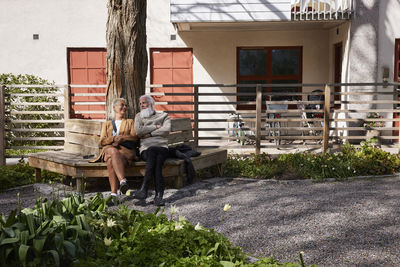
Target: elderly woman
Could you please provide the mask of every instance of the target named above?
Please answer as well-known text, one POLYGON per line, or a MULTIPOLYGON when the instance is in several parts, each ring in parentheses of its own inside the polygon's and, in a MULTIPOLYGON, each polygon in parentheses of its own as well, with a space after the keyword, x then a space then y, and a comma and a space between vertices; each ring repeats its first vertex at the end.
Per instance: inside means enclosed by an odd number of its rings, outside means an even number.
POLYGON ((146 167, 144 179, 140 190, 135 193, 135 197, 139 199, 143 199, 147 198, 147 193, 150 181, 154 178, 156 195, 155 193, 154 204, 157 206, 162 206, 165 204, 163 199, 164 185, 162 174, 162 167, 168 155, 168 136, 171 129, 170 119, 167 113, 161 112, 156 112, 154 109, 154 100, 151 96, 145 95, 140 97, 139 105, 140 105, 141 112, 136 115, 134 127, 136 132, 140 139, 140 153, 141 157, 146 163, 146 167))
POLYGON ((114 99, 112 106, 113 106, 114 118, 112 121, 106 121, 102 126, 100 141, 102 147, 103 147, 101 152, 97 159, 96 159, 91 162, 102 161, 107 162, 107 167, 112 196, 117 197, 118 184, 121 193, 125 194, 129 188, 125 176, 125 166, 138 159, 136 154, 136 150, 138 138, 134 129, 134 121, 131 119, 125 119, 127 108, 126 100, 122 98, 114 99))

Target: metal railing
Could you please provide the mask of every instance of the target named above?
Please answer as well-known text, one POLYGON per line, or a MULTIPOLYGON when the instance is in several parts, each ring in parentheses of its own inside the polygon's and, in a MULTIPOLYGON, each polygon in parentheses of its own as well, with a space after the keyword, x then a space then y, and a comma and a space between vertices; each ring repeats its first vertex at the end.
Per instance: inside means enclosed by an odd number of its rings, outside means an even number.
POLYGON ((353 0, 291 0, 292 16, 292 20, 329 20, 350 19, 353 12, 353 0))

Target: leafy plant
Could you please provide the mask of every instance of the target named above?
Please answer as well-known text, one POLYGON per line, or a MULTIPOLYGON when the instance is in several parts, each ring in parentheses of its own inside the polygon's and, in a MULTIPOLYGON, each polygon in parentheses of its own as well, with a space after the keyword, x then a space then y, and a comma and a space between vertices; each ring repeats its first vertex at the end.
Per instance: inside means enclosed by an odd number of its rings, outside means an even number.
POLYGON ((0 166, 0 191, 3 191, 10 188, 23 185, 29 184, 33 182, 34 180, 33 176, 34 172, 34 169, 28 166, 27 164, 20 162, 19 164, 13 165, 0 166))
MULTIPOLYGON (((10 188, 34 183, 35 181, 34 176, 35 170, 31 167, 22 159, 21 159, 18 164, 12 165, 0 166, 0 192, 10 188)), ((62 175, 44 170, 41 171, 42 182, 46 183, 52 181, 61 181, 63 177, 62 175)))
POLYGON ((342 179, 358 175, 378 175, 395 173, 400 171, 400 155, 391 154, 380 149, 374 146, 373 140, 367 142, 363 141, 360 148, 356 148, 348 144, 344 144, 340 152, 319 154, 309 153, 297 153, 281 154, 276 158, 272 158, 266 154, 245 156, 243 155, 230 155, 223 166, 224 176, 233 177, 245 177, 269 179, 273 178, 278 179, 309 179, 318 180, 330 178, 342 179))
MULTIPOLYGON (((7 219, 3 215, 0 219, 0 266, 140 266, 298 266, 294 263, 288 263, 280 264, 272 258, 265 258, 254 264, 248 264, 246 255, 242 252, 241 248, 233 246, 227 238, 211 229, 206 229, 198 224, 194 226, 183 217, 177 215, 177 209, 171 213, 170 220, 160 209, 148 214, 123 207, 115 211, 111 211, 106 208, 106 204, 111 198, 104 199, 100 193, 86 201, 82 195, 72 195, 61 200, 56 199, 51 202, 39 199, 33 209, 19 207, 11 213, 7 219)), ((231 206, 225 205, 224 212, 228 211, 231 206)))
POLYGON ((27 208, 23 209, 20 207, 12 212, 6 220, 3 214, 0 220, 0 262, 2 266, 10 265, 13 266, 68 266, 73 263, 77 263, 79 258, 85 257, 93 248, 92 244, 95 236, 87 219, 97 216, 99 212, 104 211, 105 201, 99 194, 93 197, 86 206, 84 197, 70 194, 70 197, 61 200, 56 199, 51 202, 39 199, 36 203, 33 209, 27 208))
MULTIPOLYGON (((365 121, 362 126, 368 129, 375 127, 383 127, 385 126, 385 122, 383 121, 376 120, 374 121, 365 121)), ((379 119, 384 118, 376 112, 370 112, 372 113, 368 113, 367 118, 370 119, 379 119)))

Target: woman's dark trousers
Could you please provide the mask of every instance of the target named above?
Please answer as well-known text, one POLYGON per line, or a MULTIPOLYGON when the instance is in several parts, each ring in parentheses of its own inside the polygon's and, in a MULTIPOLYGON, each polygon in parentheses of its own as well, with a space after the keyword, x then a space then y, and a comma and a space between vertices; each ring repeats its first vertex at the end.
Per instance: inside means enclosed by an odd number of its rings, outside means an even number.
POLYGON ((168 148, 152 146, 146 150, 141 152, 141 157, 146 163, 146 167, 144 179, 141 187, 139 191, 136 195, 138 199, 146 199, 147 195, 149 184, 152 178, 154 178, 155 189, 156 193, 156 198, 161 198, 162 199, 164 191, 164 184, 162 174, 162 168, 165 161, 168 155, 168 148))

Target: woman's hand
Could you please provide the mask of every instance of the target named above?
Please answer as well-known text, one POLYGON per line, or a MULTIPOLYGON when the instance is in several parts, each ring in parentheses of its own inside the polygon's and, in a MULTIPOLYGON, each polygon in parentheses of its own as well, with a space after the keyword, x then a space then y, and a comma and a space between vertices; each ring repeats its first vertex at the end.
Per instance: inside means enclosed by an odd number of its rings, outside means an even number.
POLYGON ((114 136, 112 145, 115 147, 119 146, 119 145, 121 142, 121 137, 119 136, 114 136))

